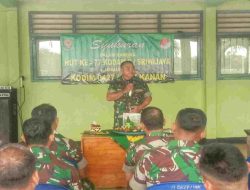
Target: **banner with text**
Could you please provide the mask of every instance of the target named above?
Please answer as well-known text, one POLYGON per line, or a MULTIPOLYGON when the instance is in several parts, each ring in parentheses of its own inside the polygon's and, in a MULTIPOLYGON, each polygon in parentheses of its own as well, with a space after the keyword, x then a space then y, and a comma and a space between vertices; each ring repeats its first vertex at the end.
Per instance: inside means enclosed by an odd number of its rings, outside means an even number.
POLYGON ((120 75, 120 64, 124 61, 128 60, 134 63, 138 76, 146 82, 165 82, 172 81, 171 75, 172 69, 173 47, 173 35, 163 34, 102 34, 72 35, 66 34, 61 36, 62 70, 62 84, 92 84, 107 83, 120 75))

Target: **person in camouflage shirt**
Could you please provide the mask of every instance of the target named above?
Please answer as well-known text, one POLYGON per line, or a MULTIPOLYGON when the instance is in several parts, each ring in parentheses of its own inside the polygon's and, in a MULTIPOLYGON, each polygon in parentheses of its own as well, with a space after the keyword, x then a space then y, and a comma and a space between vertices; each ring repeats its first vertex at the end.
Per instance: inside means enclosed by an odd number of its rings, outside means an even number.
POLYGON ((197 165, 199 161, 200 153, 200 146, 198 143, 198 141, 205 137, 205 128, 207 119, 205 114, 202 110, 193 108, 187 108, 179 111, 177 115, 176 120, 173 126, 173 131, 175 140, 170 141, 166 146, 160 147, 150 150, 144 154, 138 163, 135 171, 134 175, 130 181, 129 184, 132 189, 138 190, 145 189, 150 186, 157 184, 169 182, 181 181, 202 182, 202 178, 197 165))
POLYGON ((54 133, 55 139, 54 143, 51 144, 50 149, 56 156, 61 157, 69 161, 75 165, 78 169, 82 169, 86 167, 87 163, 87 161, 82 155, 79 145, 74 141, 65 137, 61 134, 56 131, 54 133))
POLYGON ((153 107, 148 107, 144 109, 143 108, 141 115, 141 126, 144 130, 146 132, 146 136, 142 139, 136 142, 131 144, 127 152, 123 169, 125 171, 127 180, 130 180, 135 169, 135 167, 137 163, 145 151, 154 148, 167 145, 169 141, 173 139, 173 137, 169 134, 163 131, 164 121, 164 117, 162 112, 159 108, 153 107))
POLYGON ((39 181, 38 173, 37 172, 35 166, 36 159, 34 155, 30 152, 28 148, 22 145, 18 144, 10 143, 6 143, 5 145, 1 145, 0 148, 0 189, 3 190, 34 190, 37 185, 39 181))
POLYGON ((51 152, 53 152, 57 157, 62 158, 74 164, 79 170, 80 174, 84 175, 84 168, 86 167, 87 163, 86 159, 82 156, 81 150, 78 144, 74 141, 65 137, 61 134, 56 131, 58 124, 59 121, 57 117, 57 112, 56 108, 49 104, 41 104, 33 109, 31 114, 33 119, 34 118, 38 118, 43 120, 51 124, 51 126, 54 131, 55 140, 52 143, 49 148, 51 152))
POLYGON ((129 112, 134 113, 140 113, 143 108, 150 104, 151 100, 152 100, 151 93, 149 90, 148 85, 142 80, 139 77, 135 76, 135 69, 134 64, 130 61, 125 61, 121 63, 120 67, 122 75, 112 81, 111 82, 109 86, 106 98, 109 101, 114 101, 114 128, 118 128, 122 126, 123 124, 123 113, 129 112))
POLYGON ((48 148, 53 141, 54 137, 53 131, 49 123, 37 118, 32 118, 25 121, 23 125, 23 133, 25 141, 29 148, 31 152, 35 155, 36 159, 35 167, 38 172, 39 178, 39 183, 45 183, 63 186, 71 190, 83 190, 82 185, 80 181, 79 174, 77 170, 73 165, 66 161, 59 158, 51 152, 48 148))
POLYGON ((199 161, 199 168, 204 180, 204 185, 207 190, 245 190, 249 189, 249 183, 248 179, 249 173, 248 165, 245 160, 244 156, 238 148, 231 144, 221 143, 212 143, 206 145, 202 147, 201 152, 201 157, 199 161))

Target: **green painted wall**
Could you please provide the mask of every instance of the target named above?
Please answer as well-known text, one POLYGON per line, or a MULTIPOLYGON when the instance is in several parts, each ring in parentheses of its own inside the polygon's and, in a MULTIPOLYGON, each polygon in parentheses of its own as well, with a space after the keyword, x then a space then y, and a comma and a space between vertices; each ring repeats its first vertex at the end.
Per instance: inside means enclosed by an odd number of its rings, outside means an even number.
MULTIPOLYGON (((216 129, 217 137, 243 136, 246 136, 242 129, 249 129, 250 123, 250 87, 249 89, 250 84, 250 80, 222 80, 217 81, 216 92, 216 97, 217 101, 216 112, 217 117, 216 124, 217 128, 216 129)), ((250 1, 244 0, 239 0, 237 1, 230 1, 221 5, 216 8, 219 10, 250 10, 250 1)))
MULTIPOLYGON (((245 136, 243 129, 250 124, 248 117, 250 111, 249 80, 239 81, 216 81, 216 9, 223 9, 227 10, 236 9, 250 9, 250 3, 245 0, 239 1, 222 2, 217 4, 212 4, 206 5, 200 0, 191 2, 183 1, 142 0, 138 1, 134 0, 67 0, 22 0, 19 4, 19 12, 18 16, 19 26, 20 73, 25 76, 26 101, 23 108, 23 115, 24 119, 28 118, 33 107, 41 103, 50 103, 57 108, 60 121, 59 131, 69 137, 80 140, 80 133, 87 129, 92 121, 94 120, 100 123, 104 129, 112 128, 113 118, 113 103, 105 101, 105 96, 108 85, 84 85, 66 86, 59 83, 61 82, 31 82, 29 37, 28 16, 28 11, 131 11, 157 11, 180 10, 204 10, 204 44, 203 48, 204 70, 204 80, 186 81, 178 81, 174 83, 166 84, 150 84, 149 86, 153 94, 153 102, 150 104, 162 108, 167 118, 167 127, 170 127, 178 110, 185 107, 196 107, 201 108, 207 112, 208 118, 208 126, 207 130, 208 138, 225 137, 236 137, 245 136)), ((7 33, 0 28, 0 38, 7 33)), ((9 65, 1 64, 0 69, 9 67, 9 65)), ((1 55, 6 55, 2 52, 3 48, 0 44, 1 55)), ((3 80, 8 80, 8 76, 3 76, 3 80)), ((1 24, 3 20, 7 20, 0 17, 1 24)), ((0 74, 4 73, 0 70, 0 74)))
POLYGON ((3 6, 0 3, 0 85, 6 85, 11 83, 13 87, 17 87, 19 85, 16 83, 12 83, 18 78, 19 74, 19 64, 18 43, 18 35, 17 14, 17 9, 15 8, 7 8, 3 6))
POLYGON ((7 20, 6 15, 7 15, 5 10, 0 10, 0 45, 0 83, 3 84, 8 84, 9 80, 8 71, 8 64, 6 64, 7 62, 7 56, 6 47, 8 43, 7 42, 6 36, 7 34, 6 27, 7 23, 6 25, 7 20))
MULTIPOLYGON (((3 85, 10 85, 16 88, 19 88, 19 67, 20 66, 19 61, 18 37, 17 8, 13 7, 10 7, 11 3, 11 2, 4 4, 9 6, 4 6, 1 4, 2 0, 0 2, 0 86, 3 85)), ((19 89, 18 90, 18 99, 20 98, 19 93, 19 89)), ((13 0, 12 3, 14 2, 13 0)))

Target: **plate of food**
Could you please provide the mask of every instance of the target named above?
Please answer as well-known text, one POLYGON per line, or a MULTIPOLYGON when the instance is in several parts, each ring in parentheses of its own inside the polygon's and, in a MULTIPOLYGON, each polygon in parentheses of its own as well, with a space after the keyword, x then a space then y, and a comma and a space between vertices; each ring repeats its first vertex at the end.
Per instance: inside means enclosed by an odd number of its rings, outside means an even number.
POLYGON ((145 132, 140 130, 141 131, 126 131, 128 132, 121 130, 117 129, 113 129, 115 130, 112 130, 112 132, 117 134, 124 135, 136 136, 137 135, 145 135, 145 132))
POLYGON ((123 113, 123 126, 116 128, 111 132, 113 132, 117 134, 128 135, 145 135, 145 133, 140 127, 140 120, 141 114, 139 113, 123 113))

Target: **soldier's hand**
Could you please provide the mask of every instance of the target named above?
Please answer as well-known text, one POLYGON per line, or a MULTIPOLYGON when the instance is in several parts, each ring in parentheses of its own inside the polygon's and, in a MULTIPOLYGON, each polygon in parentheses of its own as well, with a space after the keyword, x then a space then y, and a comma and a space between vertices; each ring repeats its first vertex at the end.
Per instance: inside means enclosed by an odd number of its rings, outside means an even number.
POLYGON ((133 90, 134 86, 134 84, 132 83, 128 83, 130 84, 127 84, 125 88, 123 90, 124 93, 128 93, 128 92, 133 90))
POLYGON ((132 107, 132 108, 130 112, 131 113, 140 113, 141 112, 141 108, 139 106, 136 106, 132 107))

